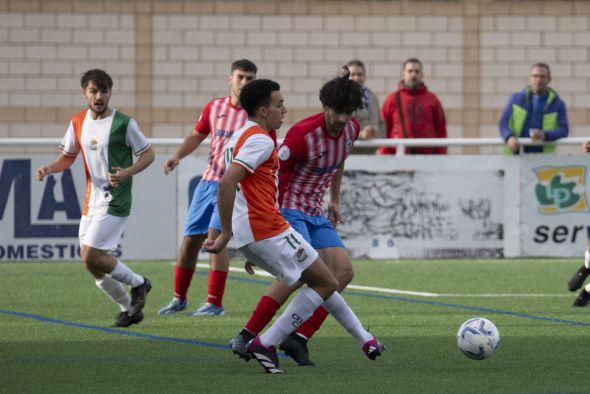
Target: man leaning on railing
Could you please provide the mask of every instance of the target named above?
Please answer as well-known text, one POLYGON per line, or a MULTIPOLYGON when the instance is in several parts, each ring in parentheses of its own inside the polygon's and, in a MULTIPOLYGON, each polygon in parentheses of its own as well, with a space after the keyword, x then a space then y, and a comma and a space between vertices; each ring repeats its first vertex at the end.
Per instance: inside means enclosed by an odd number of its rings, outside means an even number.
MULTIPOLYGON (((531 68, 529 78, 529 85, 523 90, 512 95, 504 110, 499 123, 500 132, 506 144, 505 154, 519 154, 521 150, 518 138, 530 138, 534 141, 554 141, 558 139, 567 137, 569 130, 565 104, 553 89, 548 86, 551 79, 549 66, 544 63, 536 63, 531 68)), ((526 153, 551 153, 555 151, 555 143, 522 147, 522 151, 526 153)))

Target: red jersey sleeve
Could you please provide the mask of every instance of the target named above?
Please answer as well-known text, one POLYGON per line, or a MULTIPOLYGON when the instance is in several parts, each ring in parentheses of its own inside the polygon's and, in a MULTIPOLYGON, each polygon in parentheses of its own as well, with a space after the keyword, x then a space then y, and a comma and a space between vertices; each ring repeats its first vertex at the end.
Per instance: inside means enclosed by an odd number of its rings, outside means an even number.
POLYGON ((196 132, 207 135, 211 132, 210 114, 211 112, 212 101, 206 105, 194 127, 194 132, 196 132))
POLYGON ((303 139, 303 130, 295 127, 292 127, 287 133, 285 138, 278 150, 278 155, 280 162, 280 173, 286 173, 290 171, 297 162, 304 158, 307 150, 307 147, 303 139))

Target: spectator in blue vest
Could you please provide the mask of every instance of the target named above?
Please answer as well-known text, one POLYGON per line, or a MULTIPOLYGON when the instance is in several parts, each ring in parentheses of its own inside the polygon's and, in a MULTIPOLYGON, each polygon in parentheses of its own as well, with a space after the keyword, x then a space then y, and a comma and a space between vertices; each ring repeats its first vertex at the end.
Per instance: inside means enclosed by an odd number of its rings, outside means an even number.
MULTIPOLYGON (((529 85, 523 90, 512 95, 502 114, 499 124, 500 132, 506 144, 505 153, 510 154, 519 154, 521 149, 517 138, 530 138, 534 141, 554 141, 558 139, 567 137, 569 130, 565 104, 553 89, 548 86, 551 80, 550 67, 544 63, 536 63, 531 68, 529 78, 529 85)), ((527 146, 522 149, 526 153, 542 152, 550 153, 555 151, 555 144, 545 144, 536 146, 527 146)))

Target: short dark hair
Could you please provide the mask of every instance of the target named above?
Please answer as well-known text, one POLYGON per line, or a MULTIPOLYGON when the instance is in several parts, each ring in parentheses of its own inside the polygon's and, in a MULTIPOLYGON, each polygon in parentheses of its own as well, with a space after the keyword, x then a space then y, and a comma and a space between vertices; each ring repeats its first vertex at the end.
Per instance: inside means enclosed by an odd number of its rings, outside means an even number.
POLYGON ((344 71, 342 75, 325 83, 320 90, 319 94, 319 98, 323 106, 332 108, 338 113, 352 114, 356 110, 363 107, 363 96, 361 86, 356 82, 349 79, 350 73, 347 66, 344 66, 344 71))
POLYGON ((546 69, 548 74, 548 77, 551 78, 551 74, 550 67, 547 63, 542 62, 538 62, 538 63, 533 64, 530 69, 532 71, 533 68, 538 67, 546 69))
POLYGON ((106 89, 111 90, 113 85, 112 79, 108 73, 103 70, 99 69, 93 69, 84 73, 81 78, 80 82, 83 89, 87 89, 86 88, 91 80, 100 90, 106 89))
POLYGON ((280 90, 280 85, 274 81, 266 79, 260 79, 258 80, 254 80, 245 85, 242 89, 239 98, 240 104, 250 117, 254 116, 257 109, 261 107, 268 107, 270 104, 272 92, 280 90))
POLYGON ((239 70, 249 72, 253 72, 255 75, 257 72, 257 66, 251 61, 247 59, 240 59, 235 61, 231 64, 231 73, 232 75, 235 70, 239 70))
POLYGON ((351 59, 347 64, 347 66, 356 66, 360 67, 364 70, 365 70, 365 66, 363 62, 357 59, 351 59))
POLYGON ((404 62, 402 66, 402 70, 405 70, 405 66, 409 63, 419 64, 421 72, 423 69, 422 62, 417 58, 413 57, 415 58, 410 58, 405 61, 404 62))

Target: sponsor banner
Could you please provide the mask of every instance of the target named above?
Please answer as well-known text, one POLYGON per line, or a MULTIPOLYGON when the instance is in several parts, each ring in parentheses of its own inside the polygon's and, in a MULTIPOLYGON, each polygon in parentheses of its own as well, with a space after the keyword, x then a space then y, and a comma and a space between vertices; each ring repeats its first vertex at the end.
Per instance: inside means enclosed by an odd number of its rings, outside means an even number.
MULTIPOLYGON (((490 156, 405 157, 352 155, 347 161, 341 189, 340 206, 344 221, 336 228, 354 258, 419 258, 440 257, 467 258, 513 256, 582 256, 590 236, 590 202, 588 198, 588 168, 585 156, 559 156, 535 155, 516 157, 490 156)), ((37 168, 54 160, 52 155, 0 155, 0 261, 29 260, 79 260, 78 228, 85 190, 84 168, 79 158, 70 170, 48 177, 40 183, 34 177, 37 168)), ((132 211, 122 241, 116 253, 126 260, 174 259, 183 237, 190 198, 207 164, 207 156, 192 156, 185 158, 177 169, 167 177, 161 172, 166 155, 160 155, 148 169, 134 178, 132 211)), ((203 251, 198 258, 205 260, 209 258, 203 251)), ((231 256, 240 255, 232 247, 231 256)))
MULTIPOLYGON (((504 253, 503 203, 504 173, 498 170, 476 169, 466 165, 461 169, 432 166, 424 169, 408 169, 391 157, 376 159, 370 158, 359 161, 357 155, 348 159, 342 182, 340 205, 344 223, 338 225, 337 229, 353 258, 425 258, 502 257, 504 253)), ((410 164, 421 158, 416 157, 404 161, 404 165, 410 164)))
POLYGON ((581 156, 557 156, 535 155, 525 157, 521 162, 521 172, 522 186, 520 206, 522 218, 520 231, 522 246, 522 256, 547 256, 582 257, 590 236, 590 214, 588 196, 588 158, 581 156))
MULTIPOLYGON (((35 177, 36 169, 55 160, 56 155, 0 155, 0 261, 27 260, 79 260, 78 228, 85 195, 85 177, 83 163, 79 157, 72 167, 60 174, 54 174, 45 178, 44 182, 38 182, 35 177)), ((115 254, 126 260, 167 259, 175 255, 176 227, 176 181, 174 177, 165 177, 161 170, 164 159, 158 157, 153 164, 133 179, 133 201, 131 214, 127 222, 123 237, 115 254)))

